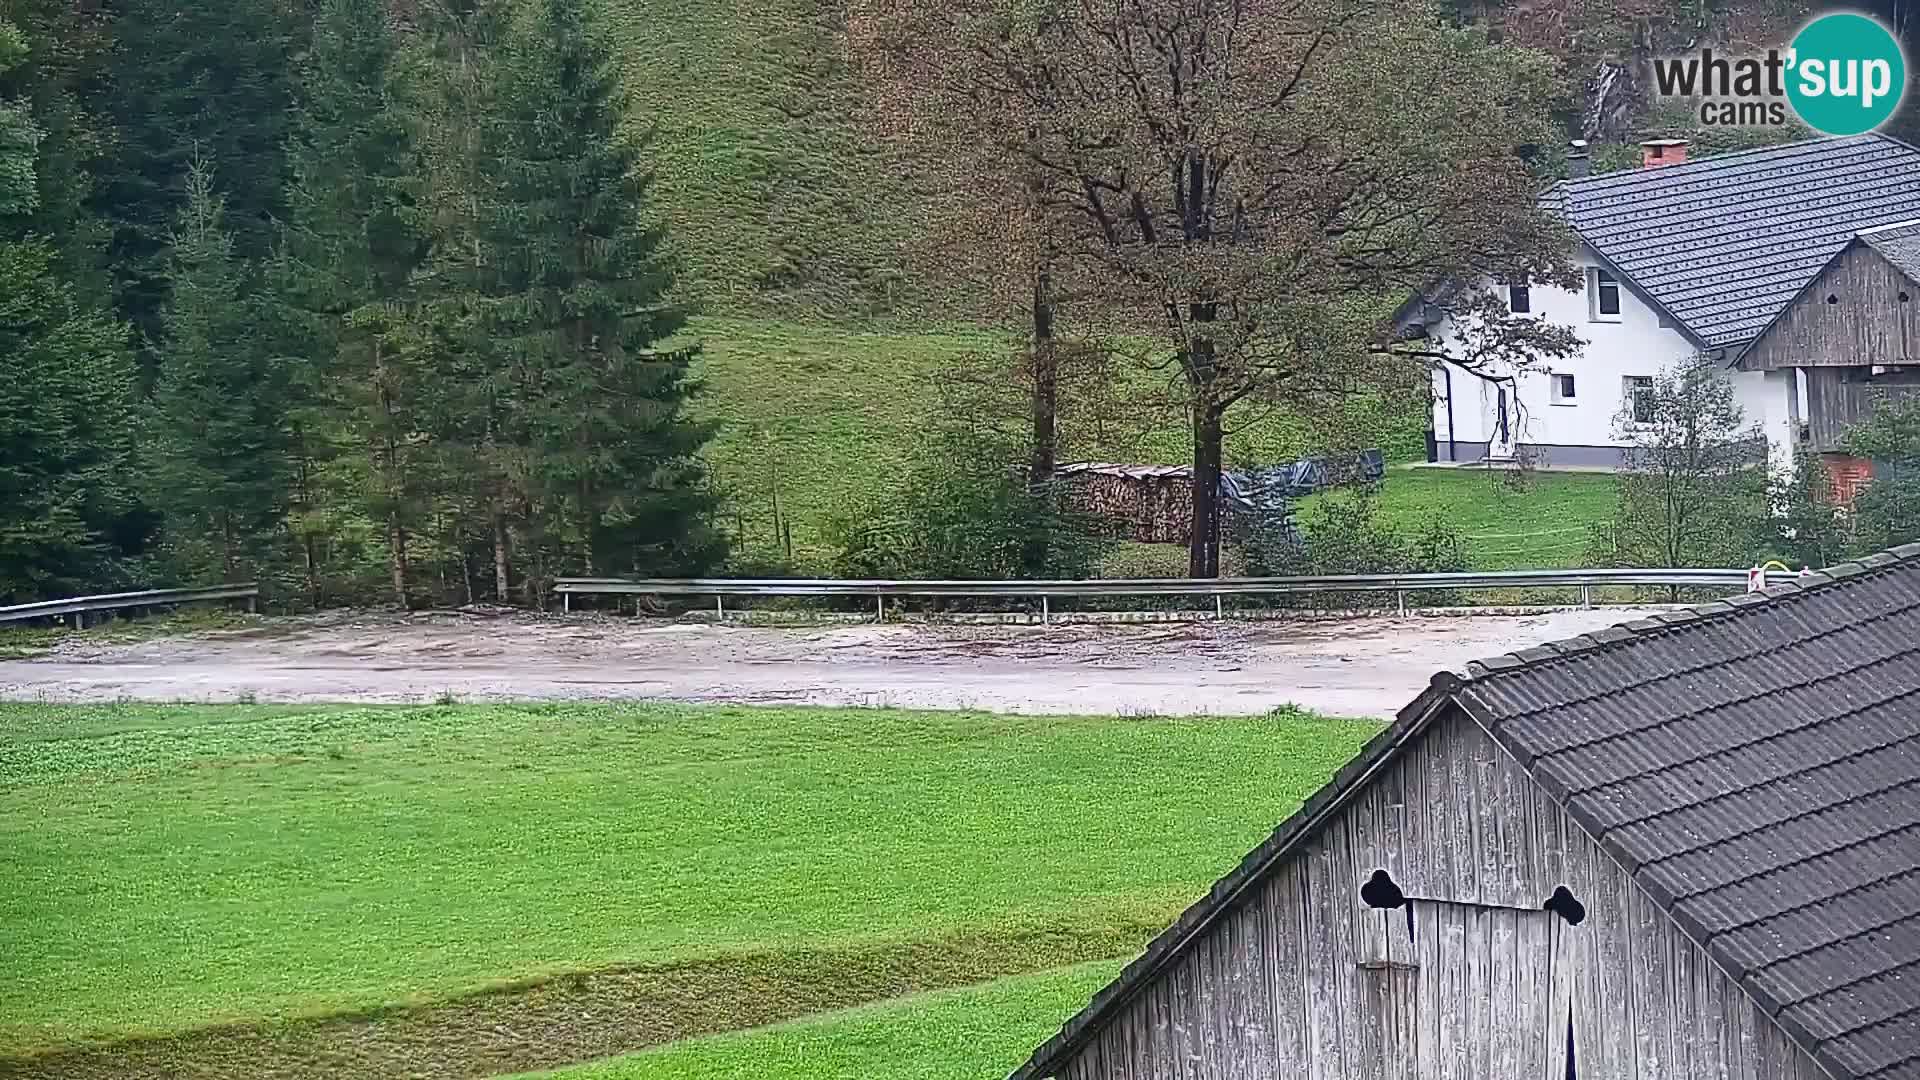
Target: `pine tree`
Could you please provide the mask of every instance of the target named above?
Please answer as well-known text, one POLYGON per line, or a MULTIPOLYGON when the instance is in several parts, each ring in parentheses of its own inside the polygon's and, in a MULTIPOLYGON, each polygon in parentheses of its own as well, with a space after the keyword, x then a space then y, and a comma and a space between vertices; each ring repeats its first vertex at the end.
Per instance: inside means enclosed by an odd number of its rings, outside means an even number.
MULTIPOLYGON (((396 45, 383 0, 324 0, 315 22, 312 50, 302 70, 289 157, 288 226, 276 279, 293 328, 301 459, 323 469, 333 453, 365 454, 369 469, 363 506, 385 535, 393 598, 404 608, 409 603, 409 543, 422 494, 411 436, 420 428, 413 412, 430 379, 412 330, 410 280, 425 248, 412 211, 413 151, 410 126, 393 81, 396 45)), ((310 578, 317 559, 310 529, 304 529, 310 578)), ((301 483, 302 504, 312 500, 301 483)))
MULTIPOLYGON (((59 274, 58 251, 25 231, 40 211, 38 159, 42 132, 23 101, 0 98, 0 543, 0 604, 80 591, 113 575, 112 561, 125 537, 117 536, 131 508, 126 479, 130 472, 132 373, 123 330, 98 309, 89 308, 59 274)), ((0 77, 17 71, 29 55, 28 42, 18 28, 0 19, 0 77)))
POLYGON ((171 542, 190 570, 203 571, 216 552, 219 574, 226 580, 239 580, 266 560, 281 523, 288 478, 284 367, 272 361, 257 329, 266 315, 225 227, 225 201, 215 193, 210 165, 196 161, 187 170, 187 198, 173 233, 168 284, 171 299, 163 315, 164 342, 150 445, 150 501, 165 513, 171 542))
POLYGON ((666 348, 661 343, 684 325, 684 314, 668 300, 675 270, 648 202, 643 143, 621 132, 628 105, 605 37, 583 0, 531 0, 510 24, 502 42, 501 91, 481 130, 488 201, 480 209, 477 232, 489 272, 478 314, 507 360, 526 438, 534 541, 552 557, 591 572, 645 573, 702 570, 722 555, 722 543, 706 519, 715 506, 694 456, 713 430, 685 416, 694 350, 666 348))
POLYGON ((111 24, 117 52, 110 75, 97 89, 98 110, 111 120, 118 137, 95 191, 94 207, 114 224, 111 250, 116 304, 143 337, 149 365, 157 355, 169 272, 169 233, 187 196, 186 179, 193 160, 204 160, 218 177, 237 254, 258 261, 271 251, 286 178, 284 145, 290 113, 293 58, 305 42, 304 4, 238 0, 126 0, 111 24))
POLYGON ((526 519, 526 437, 513 370, 483 316, 484 299, 498 291, 498 276, 480 220, 492 197, 485 156, 493 150, 482 134, 491 111, 499 107, 499 37, 513 10, 509 0, 453 0, 421 9, 422 25, 403 61, 405 87, 422 166, 413 190, 433 251, 418 279, 421 346, 436 374, 419 403, 420 424, 433 440, 446 475, 457 479, 457 488, 448 491, 457 518, 472 519, 489 540, 495 599, 507 601, 511 584, 510 531, 526 519))

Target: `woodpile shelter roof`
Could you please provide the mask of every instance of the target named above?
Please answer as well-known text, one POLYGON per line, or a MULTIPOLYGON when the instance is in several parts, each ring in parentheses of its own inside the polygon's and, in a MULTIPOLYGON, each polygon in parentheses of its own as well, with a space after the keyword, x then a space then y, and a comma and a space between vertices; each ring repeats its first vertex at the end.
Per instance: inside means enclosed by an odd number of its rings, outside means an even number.
POLYGON ((1351 763, 1163 934, 1015 1074, 1019 1080, 1047 1075, 1312 835, 1317 825, 1361 790, 1386 762, 1443 714, 1463 713, 1485 730, 1798 1045, 1837 1080, 1920 1080, 1920 544, 1912 544, 1752 594, 1661 615, 1470 665, 1463 673, 1444 673, 1351 763))

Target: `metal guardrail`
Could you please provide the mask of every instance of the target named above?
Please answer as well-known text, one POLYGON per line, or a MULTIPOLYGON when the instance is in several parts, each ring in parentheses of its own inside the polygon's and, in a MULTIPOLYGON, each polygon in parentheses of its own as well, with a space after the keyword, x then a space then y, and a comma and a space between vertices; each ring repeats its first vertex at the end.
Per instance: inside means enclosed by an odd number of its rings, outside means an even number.
POLYGON ((1393 592, 1401 611, 1406 610, 1408 593, 1431 590, 1472 590, 1525 587, 1578 588, 1583 606, 1591 606, 1593 588, 1627 586, 1727 588, 1736 591, 1747 589, 1750 573, 1747 569, 1671 569, 1545 570, 1202 579, 1005 580, 762 579, 670 579, 562 578, 554 586, 569 611, 572 595, 712 595, 723 617, 725 596, 874 596, 878 616, 884 619, 886 597, 1040 597, 1043 621, 1051 614, 1047 602, 1052 597, 1184 595, 1213 595, 1217 614, 1224 596, 1349 592, 1393 592))
POLYGON ((201 588, 151 590, 71 598, 0 607, 0 623, 73 614, 77 625, 84 626, 86 612, 174 605, 183 603, 231 599, 245 599, 249 611, 254 611, 259 590, 256 583, 240 583, 201 588))

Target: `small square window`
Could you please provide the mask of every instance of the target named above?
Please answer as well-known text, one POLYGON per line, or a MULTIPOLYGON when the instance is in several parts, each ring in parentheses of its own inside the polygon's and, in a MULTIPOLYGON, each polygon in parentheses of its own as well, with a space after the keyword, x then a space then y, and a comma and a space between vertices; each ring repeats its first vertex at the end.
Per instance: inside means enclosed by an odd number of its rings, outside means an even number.
POLYGON ((1576 395, 1576 382, 1574 374, 1554 373, 1551 377, 1551 404, 1574 404, 1576 395))
POLYGON ((1652 378, 1643 376, 1628 376, 1623 378, 1623 395, 1629 404, 1631 420, 1635 423, 1651 423, 1654 418, 1654 390, 1652 378))
POLYGON ((1589 273, 1590 317, 1592 321, 1618 321, 1621 313, 1620 287, 1616 278, 1605 269, 1593 268, 1589 273))

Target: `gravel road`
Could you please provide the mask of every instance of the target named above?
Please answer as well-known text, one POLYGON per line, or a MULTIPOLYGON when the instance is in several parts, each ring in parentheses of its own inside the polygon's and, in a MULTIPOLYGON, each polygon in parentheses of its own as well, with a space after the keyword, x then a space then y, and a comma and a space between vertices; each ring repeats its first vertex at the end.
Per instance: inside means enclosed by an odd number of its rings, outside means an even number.
POLYGON ((330 701, 409 702, 451 694, 462 700, 655 698, 686 701, 989 709, 1016 712, 1255 714, 1289 702, 1331 715, 1390 716, 1419 692, 1438 669, 1640 617, 1640 610, 1613 608, 1528 615, 1379 617, 1275 623, 1014 626, 854 625, 797 629, 646 621, 597 616, 339 614, 267 620, 260 626, 115 646, 73 640, 41 659, 0 662, 0 698, 53 700, 330 701))

